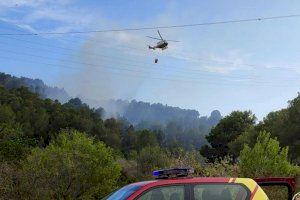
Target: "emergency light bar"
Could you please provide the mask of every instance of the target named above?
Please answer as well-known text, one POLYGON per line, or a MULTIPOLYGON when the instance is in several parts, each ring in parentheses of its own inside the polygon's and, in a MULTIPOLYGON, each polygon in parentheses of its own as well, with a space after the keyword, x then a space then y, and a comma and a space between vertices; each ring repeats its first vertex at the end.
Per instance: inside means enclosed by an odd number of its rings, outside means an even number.
POLYGON ((187 168, 175 168, 165 169, 153 171, 153 176, 157 179, 167 179, 173 177, 185 177, 189 175, 190 174, 194 173, 194 169, 190 167, 185 167, 187 168))

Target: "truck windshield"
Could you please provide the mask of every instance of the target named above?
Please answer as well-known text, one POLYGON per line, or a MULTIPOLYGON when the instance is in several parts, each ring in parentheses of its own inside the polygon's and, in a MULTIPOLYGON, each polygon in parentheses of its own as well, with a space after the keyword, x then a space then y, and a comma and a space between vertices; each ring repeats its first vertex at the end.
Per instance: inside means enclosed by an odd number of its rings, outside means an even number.
POLYGON ((125 200, 133 193, 142 187, 144 185, 131 184, 129 185, 127 185, 119 189, 107 196, 102 199, 103 200, 125 200))

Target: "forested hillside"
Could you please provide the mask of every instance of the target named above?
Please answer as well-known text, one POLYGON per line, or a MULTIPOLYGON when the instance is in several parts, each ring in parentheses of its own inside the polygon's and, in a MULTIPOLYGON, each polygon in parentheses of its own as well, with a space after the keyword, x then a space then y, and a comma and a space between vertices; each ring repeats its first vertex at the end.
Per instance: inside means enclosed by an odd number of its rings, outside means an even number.
POLYGON ((106 113, 105 116, 114 116, 119 119, 124 120, 134 125, 137 130, 149 129, 155 131, 159 130, 163 132, 166 137, 168 142, 175 144, 180 140, 180 146, 182 146, 186 149, 190 149, 194 147, 198 149, 206 143, 205 135, 207 135, 210 129, 218 123, 222 117, 218 110, 213 111, 209 117, 205 116, 201 117, 198 111, 194 110, 186 109, 164 105, 158 103, 154 104, 143 102, 139 102, 134 100, 130 102, 122 100, 112 100, 108 101, 104 101, 92 104, 95 105, 102 105, 106 113))
MULTIPOLYGON (((209 117, 205 116, 201 117, 198 111, 194 110, 186 109, 159 104, 160 103, 152 104, 134 100, 130 102, 129 101, 119 100, 100 101, 84 100, 88 104, 83 104, 86 106, 90 105, 100 111, 101 109, 101 117, 108 119, 112 117, 121 121, 125 126, 133 125, 137 131, 138 130, 148 129, 157 132, 162 132, 168 144, 174 146, 179 146, 189 150, 194 148, 198 149, 206 143, 205 135, 207 135, 210 129, 217 124, 222 117, 219 111, 213 111, 209 117)), ((28 87, 30 91, 38 94, 43 98, 49 98, 64 103, 72 98, 67 94, 65 90, 54 87, 49 87, 40 80, 39 79, 19 78, 6 74, 0 72, 0 85, 7 89, 19 88, 22 86, 28 87)), ((77 102, 80 107, 82 103, 80 99, 78 98, 71 100, 75 106, 77 102)))
POLYGON ((131 123, 139 126, 145 128, 152 128, 156 126, 165 126, 172 121, 180 124, 183 129, 188 129, 197 127, 201 126, 202 128, 207 130, 218 123, 221 118, 221 113, 217 110, 213 111, 209 117, 205 116, 201 117, 198 111, 190 109, 182 109, 178 107, 174 107, 158 103, 152 104, 144 102, 134 100, 130 101, 120 100, 96 101, 91 101, 87 100, 88 103, 93 106, 96 107, 100 106, 104 108, 106 112, 106 116, 123 117, 127 119, 131 123))

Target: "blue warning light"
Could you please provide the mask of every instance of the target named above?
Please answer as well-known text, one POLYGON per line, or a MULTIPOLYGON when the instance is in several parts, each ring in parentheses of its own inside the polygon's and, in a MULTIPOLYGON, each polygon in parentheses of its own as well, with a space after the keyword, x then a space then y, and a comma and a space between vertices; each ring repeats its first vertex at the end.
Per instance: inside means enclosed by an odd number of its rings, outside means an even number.
POLYGON ((157 170, 153 171, 153 176, 157 179, 166 179, 174 177, 184 177, 188 176, 193 173, 194 173, 194 169, 190 167, 181 167, 179 168, 175 168, 165 169, 157 170))

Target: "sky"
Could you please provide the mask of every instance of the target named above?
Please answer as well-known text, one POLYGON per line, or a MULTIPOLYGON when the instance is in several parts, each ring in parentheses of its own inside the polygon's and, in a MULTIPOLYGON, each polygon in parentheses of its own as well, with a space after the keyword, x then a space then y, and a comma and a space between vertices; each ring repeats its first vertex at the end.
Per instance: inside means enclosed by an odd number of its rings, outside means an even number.
POLYGON ((75 31, 88 31, 143 27, 151 27, 211 22, 299 14, 300 1, 258 0, 204 0, 200 1, 194 0, 150 0, 146 1, 136 0, 127 1, 119 0, 0 0, 0 71, 14 75, 42 79, 47 85, 62 87, 71 95, 96 100, 113 99, 137 100, 199 110, 200 115, 208 115, 217 108, 224 116, 235 110, 251 110, 260 120, 270 112, 287 107, 288 101, 297 96, 300 89, 300 17, 261 21, 181 28, 165 29, 160 30, 164 39, 177 40, 181 42, 169 42, 169 48, 163 51, 148 49, 147 45, 152 45, 157 42, 145 36, 157 37, 156 30, 127 31, 78 34, 69 34, 75 31), (68 33, 60 34, 17 35, 25 33, 68 33), (153 62, 157 57, 158 63, 153 62))

